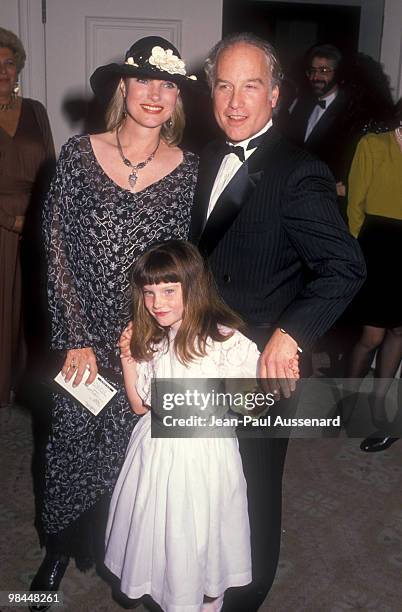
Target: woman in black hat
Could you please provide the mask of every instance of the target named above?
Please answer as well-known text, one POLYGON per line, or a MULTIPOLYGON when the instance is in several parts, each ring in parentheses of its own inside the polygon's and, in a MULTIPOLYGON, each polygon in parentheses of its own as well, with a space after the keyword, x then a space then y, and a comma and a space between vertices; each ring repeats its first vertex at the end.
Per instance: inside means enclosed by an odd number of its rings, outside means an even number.
POLYGON ((43 523, 46 534, 46 556, 31 586, 31 590, 57 590, 70 558, 74 557, 79 569, 88 569, 94 562, 94 544, 103 545, 103 520, 136 418, 128 404, 116 359, 117 343, 122 330, 130 319, 128 274, 132 263, 154 242, 187 238, 198 163, 196 156, 178 148, 184 125, 184 115, 179 91, 194 82, 195 77, 187 76, 185 66, 176 48, 162 37, 146 37, 131 46, 122 64, 111 64, 98 68, 91 77, 91 85, 96 95, 110 100, 107 115, 107 133, 72 137, 63 147, 44 213, 45 236, 49 264, 48 283, 49 306, 52 323, 52 348, 62 352, 64 362, 62 371, 67 381, 74 377, 74 385, 91 384, 99 370, 119 390, 111 402, 97 417, 66 395, 55 394, 50 439, 48 444, 43 523))

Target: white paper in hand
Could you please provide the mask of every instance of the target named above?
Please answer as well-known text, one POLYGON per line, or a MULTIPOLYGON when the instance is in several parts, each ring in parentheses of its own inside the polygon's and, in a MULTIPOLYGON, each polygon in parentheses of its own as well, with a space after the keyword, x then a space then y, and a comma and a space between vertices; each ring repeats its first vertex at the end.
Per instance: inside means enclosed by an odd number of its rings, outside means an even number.
POLYGON ((67 383, 60 371, 54 379, 59 385, 67 391, 77 400, 85 406, 89 411, 95 415, 97 415, 117 392, 117 391, 108 381, 98 374, 92 384, 87 385, 82 381, 77 387, 73 387, 74 376, 67 383))

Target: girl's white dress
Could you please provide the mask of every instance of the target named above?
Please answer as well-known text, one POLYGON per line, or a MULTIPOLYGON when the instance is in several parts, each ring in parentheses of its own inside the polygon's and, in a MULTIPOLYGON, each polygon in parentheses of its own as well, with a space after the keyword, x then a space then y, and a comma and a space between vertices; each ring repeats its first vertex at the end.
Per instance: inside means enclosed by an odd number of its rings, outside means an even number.
MULTIPOLYGON (((233 437, 197 438, 151 438, 151 412, 141 418, 134 430, 128 446, 125 460, 112 497, 106 534, 106 566, 121 579, 121 589, 129 598, 138 598, 147 593, 167 612, 198 612, 201 608, 204 594, 213 597, 219 596, 229 587, 246 585, 251 581, 250 536, 245 482, 237 439, 233 437)), ((178 360, 173 349, 173 342, 158 351, 151 362, 138 364, 137 390, 145 403, 149 403, 151 378, 155 376, 159 378, 255 378, 259 354, 256 345, 236 331, 225 342, 210 342, 207 356, 184 367, 178 360)))

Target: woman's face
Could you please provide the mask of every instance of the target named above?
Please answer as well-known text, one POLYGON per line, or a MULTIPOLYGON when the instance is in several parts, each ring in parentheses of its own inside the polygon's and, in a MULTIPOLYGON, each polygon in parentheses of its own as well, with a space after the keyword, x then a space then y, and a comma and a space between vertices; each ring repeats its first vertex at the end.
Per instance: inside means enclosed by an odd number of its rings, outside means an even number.
POLYGON ((128 114, 134 121, 143 126, 153 128, 161 126, 172 117, 179 93, 178 87, 174 83, 167 81, 143 78, 128 78, 122 85, 122 91, 126 98, 126 103, 128 114))
POLYGON ((8 47, 0 47, 0 97, 5 99, 11 97, 12 92, 17 80, 17 68, 14 53, 8 47))

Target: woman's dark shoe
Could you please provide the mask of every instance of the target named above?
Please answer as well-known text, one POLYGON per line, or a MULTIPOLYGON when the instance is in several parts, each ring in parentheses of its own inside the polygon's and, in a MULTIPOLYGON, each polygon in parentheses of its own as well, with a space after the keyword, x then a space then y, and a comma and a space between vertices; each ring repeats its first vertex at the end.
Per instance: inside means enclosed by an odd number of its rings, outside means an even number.
MULTIPOLYGON (((63 554, 47 553, 33 580, 30 587, 30 591, 38 591, 42 592, 49 591, 56 592, 58 589, 69 562, 69 557, 63 554)), ((29 609, 33 612, 44 612, 50 608, 51 604, 46 603, 30 604, 29 609)))
POLYGON ((396 437, 385 436, 381 436, 381 432, 375 432, 377 433, 372 435, 374 436, 364 439, 360 445, 360 449, 365 452, 378 452, 383 451, 387 449, 394 443, 400 439, 396 437))

